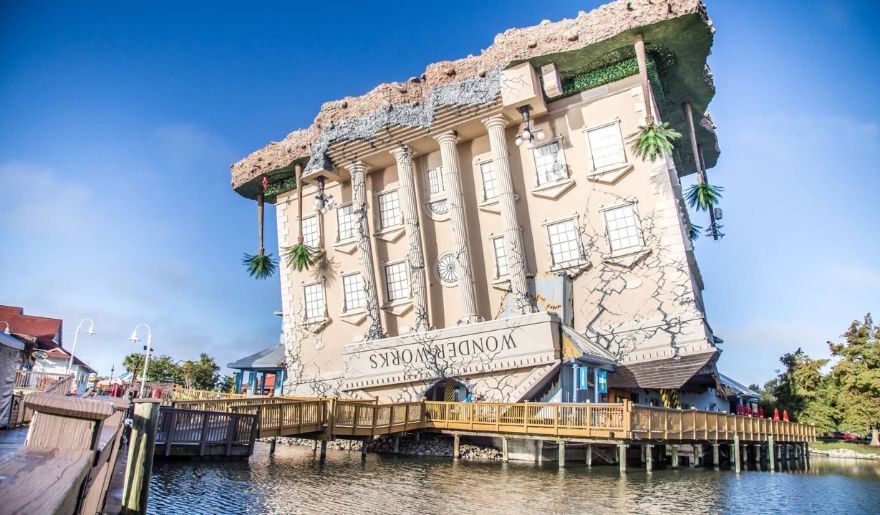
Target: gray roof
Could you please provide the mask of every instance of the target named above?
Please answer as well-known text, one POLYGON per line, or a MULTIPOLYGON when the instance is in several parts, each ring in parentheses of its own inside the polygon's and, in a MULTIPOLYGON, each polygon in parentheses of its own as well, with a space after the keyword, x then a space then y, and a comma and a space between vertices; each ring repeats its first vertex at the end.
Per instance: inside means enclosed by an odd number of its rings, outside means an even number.
POLYGON ((568 337, 571 341, 584 354, 583 359, 596 361, 604 363, 613 364, 617 361, 613 355, 604 348, 592 342, 583 335, 579 333, 574 329, 565 324, 561 324, 562 333, 568 337))
POLYGON ((276 370, 280 368, 284 368, 286 359, 283 345, 277 345, 242 358, 234 362, 227 365, 229 368, 243 370, 259 370, 263 369, 270 370, 276 370))
POLYGON ((757 399, 760 398, 760 394, 725 375, 720 373, 718 373, 719 380, 721 384, 740 396, 757 399))
MULTIPOLYGON (((708 376, 715 373, 715 362, 718 357, 718 350, 704 353, 683 356, 677 359, 671 358, 642 362, 619 364, 614 374, 609 375, 608 380, 609 387, 619 388, 670 389, 679 389, 687 383, 698 376, 708 376)), ((701 382, 707 382, 709 377, 703 377, 701 382)))

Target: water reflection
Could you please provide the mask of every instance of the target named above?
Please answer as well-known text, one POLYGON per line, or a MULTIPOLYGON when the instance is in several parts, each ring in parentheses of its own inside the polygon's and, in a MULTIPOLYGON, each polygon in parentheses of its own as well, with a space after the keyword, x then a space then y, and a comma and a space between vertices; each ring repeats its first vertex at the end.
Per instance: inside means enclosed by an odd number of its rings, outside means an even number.
POLYGON ((745 472, 738 476, 730 471, 656 469, 650 474, 633 467, 622 477, 615 466, 595 466, 590 470, 575 462, 560 471, 555 464, 453 462, 449 459, 405 458, 371 455, 362 463, 359 452, 329 451, 327 463, 321 466, 310 448, 279 446, 275 456, 268 456, 266 447, 260 445, 249 462, 233 461, 157 463, 151 484, 150 513, 290 513, 294 512, 399 513, 641 513, 697 512, 702 513, 877 513, 880 505, 880 461, 814 458, 812 471, 791 473, 745 472))

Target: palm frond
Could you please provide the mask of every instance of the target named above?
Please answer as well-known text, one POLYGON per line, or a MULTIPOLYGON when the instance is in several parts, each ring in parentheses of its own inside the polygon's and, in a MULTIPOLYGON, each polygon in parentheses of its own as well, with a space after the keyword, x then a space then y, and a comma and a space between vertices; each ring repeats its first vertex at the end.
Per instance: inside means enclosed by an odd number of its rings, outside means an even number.
POLYGON ((673 141, 682 137, 681 133, 670 127, 668 122, 664 122, 660 124, 650 123, 640 127, 640 130, 630 136, 632 141, 631 150, 635 156, 646 160, 653 161, 662 156, 671 154, 673 150, 673 141))
POLYGON ((696 240, 700 238, 703 227, 692 223, 690 223, 689 231, 688 236, 691 242, 695 242, 696 240))
POLYGON ((300 243, 293 246, 284 248, 284 255, 287 265, 292 267, 298 271, 309 268, 315 261, 316 253, 314 249, 303 243, 300 243))
POLYGON ((707 182, 699 182, 689 188, 686 194, 687 201, 690 207, 703 211, 707 211, 715 207, 718 203, 722 196, 723 187, 710 184, 707 182))
POLYGON ((272 254, 268 254, 259 253, 255 255, 250 255, 245 253, 242 260, 250 276, 257 279, 266 279, 272 276, 275 272, 277 268, 277 262, 272 258, 272 254))

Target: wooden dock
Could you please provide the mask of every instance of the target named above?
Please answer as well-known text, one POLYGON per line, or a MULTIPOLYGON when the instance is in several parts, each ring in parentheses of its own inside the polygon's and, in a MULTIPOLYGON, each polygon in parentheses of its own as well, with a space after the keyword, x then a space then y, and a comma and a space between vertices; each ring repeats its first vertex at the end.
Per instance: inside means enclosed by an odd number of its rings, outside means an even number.
MULTIPOLYGON (((429 431, 452 435, 457 450, 460 436, 481 436, 501 439, 505 460, 509 439, 545 440, 557 448, 559 465, 564 467, 566 447, 583 447, 587 452, 586 462, 591 464, 593 455, 617 463, 625 472, 631 448, 641 448, 641 462, 650 470, 654 462, 669 461, 673 467, 679 464, 679 453, 692 463, 712 464, 717 468, 724 459, 736 470, 751 462, 767 463, 770 469, 793 458, 808 463, 807 443, 815 439, 815 428, 811 425, 703 411, 670 409, 636 405, 630 402, 594 404, 442 402, 426 401, 381 404, 371 401, 331 398, 240 397, 174 401, 175 409, 192 412, 214 412, 253 417, 257 424, 252 435, 262 438, 284 436, 321 440, 323 457, 327 441, 337 438, 367 440, 384 435, 398 436, 411 431, 429 431)), ((223 427, 232 427, 233 422, 192 418, 181 433, 192 449, 201 448, 203 456, 211 453, 203 449, 212 445, 222 450, 222 438, 231 438, 223 427), (198 430, 199 421, 208 429, 207 434, 198 430)), ((233 439, 245 436, 237 432, 233 439)))
POLYGON ((167 407, 161 407, 160 411, 155 450, 155 455, 162 456, 251 456, 258 429, 257 416, 252 414, 231 413, 167 407))

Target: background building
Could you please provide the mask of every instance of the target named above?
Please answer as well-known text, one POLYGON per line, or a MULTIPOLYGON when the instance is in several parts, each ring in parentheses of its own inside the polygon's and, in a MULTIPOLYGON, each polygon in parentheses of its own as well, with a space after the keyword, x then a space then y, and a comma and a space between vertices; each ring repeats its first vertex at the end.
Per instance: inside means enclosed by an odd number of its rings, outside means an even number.
MULTIPOLYGON (((701 299, 702 281, 689 236, 699 229, 689 221, 679 177, 712 168, 719 155, 714 126, 706 110, 715 90, 706 58, 715 32, 701 2, 680 0, 654 4, 645 0, 610 4, 567 20, 503 32, 478 56, 429 65, 422 77, 380 85, 368 94, 326 103, 312 124, 232 165, 233 188, 243 196, 276 204, 280 252, 297 244, 299 235, 318 257, 314 265, 303 271, 280 265, 288 394, 375 397, 398 400, 418 398, 592 402, 628 397, 636 401, 678 405, 679 392, 699 399, 718 398, 717 350, 701 299), (670 154, 650 161, 635 154, 631 147, 635 133, 650 123, 668 122, 683 135, 670 154)), ((713 216, 708 227, 715 234, 719 228, 713 216)))

